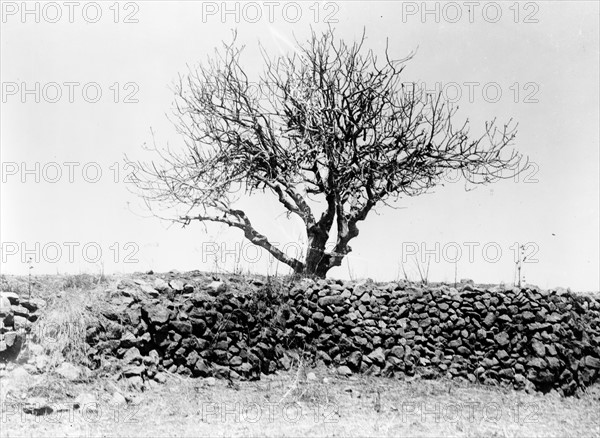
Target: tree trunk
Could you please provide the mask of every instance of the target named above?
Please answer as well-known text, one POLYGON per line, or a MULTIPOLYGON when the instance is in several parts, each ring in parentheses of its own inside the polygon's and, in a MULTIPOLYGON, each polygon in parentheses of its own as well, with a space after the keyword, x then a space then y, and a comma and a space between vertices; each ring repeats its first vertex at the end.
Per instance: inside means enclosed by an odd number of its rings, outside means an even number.
POLYGON ((328 238, 328 233, 317 226, 308 231, 308 248, 304 268, 302 273, 306 275, 317 276, 323 278, 325 277, 327 270, 323 272, 323 268, 321 267, 323 259, 326 258, 325 249, 328 238))

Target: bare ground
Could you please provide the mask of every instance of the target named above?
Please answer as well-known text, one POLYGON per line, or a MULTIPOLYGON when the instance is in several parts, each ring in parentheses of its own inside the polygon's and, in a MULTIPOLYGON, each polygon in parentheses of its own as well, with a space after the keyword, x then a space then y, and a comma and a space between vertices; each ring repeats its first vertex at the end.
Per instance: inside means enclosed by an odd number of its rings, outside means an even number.
MULTIPOLYGON (((70 403, 53 403, 55 412, 42 416, 23 413, 21 404, 3 399, 0 437, 42 436, 47 437, 70 436, 102 437, 117 436, 163 437, 170 436, 352 436, 429 437, 446 436, 469 437, 600 437, 600 386, 591 388, 580 398, 561 398, 555 395, 534 394, 447 380, 428 381, 417 378, 402 380, 363 376, 348 379, 334 376, 325 367, 307 371, 315 373, 316 380, 298 380, 296 371, 275 374, 255 382, 232 382, 209 379, 196 379, 171 376, 166 384, 156 386, 145 392, 134 392, 111 380, 95 380, 83 383, 52 382, 42 375, 37 385, 65 401, 70 403), (71 406, 76 394, 88 393, 97 401, 84 403, 78 409, 71 406), (125 395, 129 403, 113 406, 109 400, 116 390, 125 395), (56 410, 63 405, 64 411, 56 410)), ((14 387, 10 373, 0 380, 4 387, 3 398, 9 387, 14 387)))

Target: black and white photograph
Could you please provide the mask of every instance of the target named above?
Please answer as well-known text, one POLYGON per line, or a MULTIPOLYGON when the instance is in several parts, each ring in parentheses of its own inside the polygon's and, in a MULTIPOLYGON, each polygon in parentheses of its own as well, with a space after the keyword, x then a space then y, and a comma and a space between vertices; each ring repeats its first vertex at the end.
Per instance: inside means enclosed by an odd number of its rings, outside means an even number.
POLYGON ((593 1, 194 1, 0 1, 0 438, 31 437, 600 437, 600 3, 593 1))

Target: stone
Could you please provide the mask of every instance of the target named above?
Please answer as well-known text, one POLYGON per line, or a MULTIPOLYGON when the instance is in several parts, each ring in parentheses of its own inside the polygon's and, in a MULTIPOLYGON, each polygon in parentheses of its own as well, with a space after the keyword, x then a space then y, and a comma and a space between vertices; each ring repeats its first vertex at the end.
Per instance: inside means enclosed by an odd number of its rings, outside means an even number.
POLYGON ((109 402, 112 406, 123 406, 127 404, 127 401, 125 397, 120 393, 115 391, 109 402))
POLYGON ((137 376, 141 376, 144 372, 145 370, 145 366, 141 365, 130 365, 126 367, 125 367, 122 372, 125 377, 137 376))
POLYGON ((531 344, 531 346, 536 355, 540 357, 544 357, 546 352, 546 349, 543 343, 536 339, 534 339, 531 344))
POLYGON ((348 357, 346 361, 347 363, 353 370, 358 371, 362 362, 362 353, 359 351, 353 351, 348 357))
POLYGON ((315 312, 312 317, 312 319, 316 322, 320 323, 320 322, 324 321, 325 316, 324 315, 322 312, 315 312))
POLYGON ((159 292, 153 287, 147 284, 142 284, 140 287, 141 291, 153 298, 155 298, 159 296, 159 292))
POLYGON ((74 408, 87 412, 99 411, 99 406, 98 401, 95 396, 91 393, 87 392, 83 392, 76 397, 74 404, 74 408))
POLYGON ((405 352, 404 347, 397 345, 393 347, 392 347, 390 351, 390 355, 400 359, 404 358, 404 356, 405 352))
POLYGON ((12 306, 10 300, 6 297, 2 295, 0 295, 0 316, 5 316, 12 312, 12 306))
POLYGON ((194 350, 188 354, 186 361, 188 367, 192 368, 200 358, 200 356, 197 351, 194 350))
POLYGON ((226 292, 228 287, 226 283, 222 281, 213 281, 208 285, 207 290, 208 294, 212 296, 217 296, 221 294, 226 292))
POLYGON ((583 362, 584 362, 584 366, 590 368, 600 369, 600 359, 587 355, 584 359, 583 362))
POLYGON ((207 377, 203 379, 203 383, 208 386, 215 386, 217 382, 216 378, 211 376, 212 377, 207 377))
POLYGON ((500 332, 494 337, 499 346, 503 347, 509 344, 510 340, 509 335, 505 332, 500 332))
POLYGON ((76 366, 68 362, 63 362, 53 371, 68 380, 78 380, 81 374, 81 370, 76 366))
POLYGON ((194 374, 196 374, 202 377, 210 376, 211 370, 205 359, 201 358, 199 358, 196 362, 194 368, 194 374))
POLYGON ((533 358, 528 361, 527 364, 529 367, 538 369, 542 369, 546 368, 547 364, 545 360, 541 358, 533 358))
POLYGON ((382 348, 378 347, 367 356, 376 364, 381 365, 385 364, 385 355, 382 348))
POLYGON ((149 321, 154 324, 159 324, 161 325, 166 323, 169 319, 170 313, 168 309, 162 305, 150 303, 146 303, 142 309, 146 314, 149 321))
POLYGON ((154 377, 154 381, 155 380, 159 383, 163 384, 166 383, 167 379, 167 375, 166 374, 162 372, 158 372, 154 377))
POLYGON ((484 319, 483 322, 485 326, 490 327, 493 325, 496 320, 496 316, 493 313, 489 312, 484 319))
POLYGON ((169 324, 178 332, 184 335, 188 335, 192 333, 193 329, 192 325, 193 324, 188 321, 173 321, 169 324))
POLYGON ((508 353, 504 350, 499 350, 496 355, 496 356, 500 361, 504 361, 505 360, 509 357, 508 353))
POLYGON ((130 347, 125 353, 123 357, 123 359, 124 363, 129 364, 134 364, 132 363, 138 364, 142 362, 142 356, 138 348, 136 347, 130 347))
POLYGON ((342 376, 347 377, 352 375, 352 372, 348 366, 342 365, 337 368, 337 374, 341 375, 342 376))
POLYGON ((132 347, 138 344, 139 342, 134 334, 129 331, 126 331, 122 336, 120 340, 120 346, 123 348, 127 348, 132 347))
POLYGON ((162 292, 166 291, 169 287, 168 283, 164 280, 160 278, 156 278, 153 284, 154 289, 155 289, 160 292, 162 292))
POLYGON ((184 285, 182 281, 173 279, 169 283, 169 285, 174 291, 179 292, 183 291, 184 289, 184 285))
POLYGON ((0 294, 0 302, 3 298, 4 299, 8 300, 10 304, 18 304, 20 299, 19 298, 18 294, 14 293, 16 292, 1 291, 0 294))
POLYGON ((54 410, 48 400, 42 397, 28 397, 25 402, 22 402, 22 409, 24 413, 38 416, 45 415, 50 415, 54 410))
POLYGON ((21 339, 21 334, 17 332, 13 331, 11 331, 4 334, 4 341, 7 347, 12 347, 19 342, 20 337, 21 339))
POLYGON ((331 296, 327 296, 323 297, 318 300, 318 305, 322 308, 324 308, 331 305, 335 306, 343 304, 344 300, 345 299, 340 296, 342 295, 335 295, 331 296))

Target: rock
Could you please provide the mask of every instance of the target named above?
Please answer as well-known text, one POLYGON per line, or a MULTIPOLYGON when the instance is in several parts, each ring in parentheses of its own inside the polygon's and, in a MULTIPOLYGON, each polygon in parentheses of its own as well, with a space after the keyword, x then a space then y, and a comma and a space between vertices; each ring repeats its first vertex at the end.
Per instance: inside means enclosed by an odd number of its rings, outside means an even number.
POLYGON ((307 381, 313 382, 319 380, 314 372, 310 372, 308 373, 307 374, 307 381))
POLYGON ((533 358, 528 361, 527 364, 530 368, 541 369, 545 369, 547 365, 546 361, 544 359, 540 358, 533 358))
POLYGON ((141 376, 137 375, 133 375, 135 376, 128 377, 127 381, 130 386, 134 389, 138 391, 139 391, 143 390, 144 386, 144 382, 141 376))
POLYGON ((319 323, 323 321, 325 317, 323 313, 321 312, 315 312, 312 317, 312 318, 315 322, 319 323))
POLYGON ((0 317, 3 317, 9 314, 12 310, 12 306, 10 300, 6 297, 2 295, 0 295, 0 317))
POLYGON ((109 402, 112 406, 124 406, 128 403, 127 402, 126 398, 120 393, 115 391, 109 402))
POLYGON ((216 378, 211 376, 212 377, 207 377, 203 379, 203 383, 208 386, 215 386, 217 382, 216 378))
POLYGON ((168 283, 165 280, 158 278, 154 281, 153 285, 154 289, 155 289, 160 292, 162 292, 166 291, 169 287, 168 283))
POLYGON ((503 347, 509 344, 510 340, 509 335, 505 332, 500 332, 494 337, 499 346, 503 347))
POLYGON ((584 366, 590 368, 600 369, 600 359, 587 355, 584 359, 584 366))
POLYGON ((348 366, 342 365, 337 368, 337 374, 347 377, 352 375, 352 372, 348 366))
POLYGON ((34 365, 35 366, 37 371, 41 372, 45 372, 47 367, 51 362, 50 357, 46 355, 42 354, 38 355, 34 355, 34 365))
POLYGON ((192 368, 200 358, 200 356, 197 351, 194 350, 189 353, 186 360, 186 363, 188 367, 192 368))
POLYGON ((226 283, 222 281, 213 281, 208 285, 207 292, 210 294, 208 295, 217 296, 226 292, 228 288, 226 283))
POLYGON ((349 366, 355 371, 356 371, 360 370, 360 366, 362 362, 362 353, 359 351, 353 351, 348 357, 346 361, 349 366))
POLYGON ((99 411, 99 404, 97 398, 93 394, 88 392, 85 392, 78 395, 74 402, 73 408, 78 409, 86 412, 99 411))
POLYGON ((0 292, 0 301, 2 301, 2 299, 6 299, 11 304, 18 304, 20 299, 19 298, 18 294, 14 292, 13 292, 4 291, 0 292))
POLYGON ((159 292, 153 287, 147 284, 142 284, 140 287, 141 291, 153 298, 155 298, 159 296, 159 292))
POLYGON ((125 353, 123 357, 123 359, 124 363, 129 364, 140 364, 142 361, 142 357, 140 352, 138 348, 134 347, 130 347, 125 353))
POLYGON ((13 331, 11 331, 4 334, 4 341, 6 345, 6 347, 12 347, 16 345, 14 344, 18 344, 21 339, 21 334, 17 332, 13 331))
POLYGON ((390 353, 390 355, 403 360, 405 352, 404 347, 400 346, 401 345, 397 345, 393 347, 392 346, 390 353))
POLYGON ((524 386, 527 384, 527 380, 526 377, 521 374, 515 374, 513 377, 514 380, 516 384, 520 386, 524 386))
POLYGON ((209 376, 210 372, 211 374, 211 369, 207 363, 203 358, 199 358, 195 364, 194 369, 194 374, 204 377, 209 376))
POLYGON ((29 316, 29 312, 24 306, 13 304, 11 307, 11 311, 14 315, 19 316, 26 318, 30 317, 29 316))
POLYGON ((331 296, 325 296, 319 299, 318 301, 318 305, 322 308, 324 308, 328 306, 337 306, 343 304, 344 300, 341 295, 335 295, 331 296))
POLYGON ((183 335, 187 335, 191 334, 193 330, 192 325, 189 321, 173 321, 172 320, 171 325, 177 332, 182 334, 183 335))
POLYGON ((132 365, 125 367, 122 372, 125 377, 140 376, 143 374, 146 368, 142 365, 132 365))
POLYGON ((15 315, 14 318, 14 325, 15 329, 22 329, 28 331, 30 330, 31 326, 31 322, 26 317, 15 315))
POLYGON ((531 344, 531 346, 536 355, 540 357, 544 357, 546 352, 546 349, 543 343, 536 339, 534 339, 531 344))
POLYGON ((169 285, 174 291, 179 292, 183 291, 184 289, 184 285, 182 281, 178 280, 171 280, 169 283, 169 285))
POLYGON ((496 355, 496 356, 500 361, 504 361, 505 360, 509 357, 508 353, 504 350, 499 350, 496 355))
POLYGON ((385 364, 385 355, 382 348, 378 347, 367 356, 376 364, 381 365, 385 364))
POLYGON ((154 377, 154 381, 155 380, 159 383, 163 384, 166 383, 167 379, 167 375, 166 374, 162 372, 158 372, 154 377))
POLYGON ((53 371, 60 375, 64 378, 68 380, 78 380, 81 374, 81 370, 76 366, 68 362, 63 362, 53 371))
POLYGON ((143 312, 145 312, 149 321, 154 324, 158 324, 161 325, 166 323, 169 319, 170 313, 168 309, 162 305, 150 303, 145 303, 142 308, 143 312))
POLYGON ((493 313, 489 312, 486 316, 483 322, 487 327, 491 327, 494 323, 496 321, 496 317, 493 313))
POLYGON ((38 416, 45 415, 50 415, 54 410, 50 404, 48 400, 42 397, 29 397, 22 405, 22 409, 24 413, 38 416))
POLYGON ((126 331, 123 335, 120 340, 120 346, 123 348, 129 348, 134 346, 139 343, 135 335, 129 331, 126 331))

